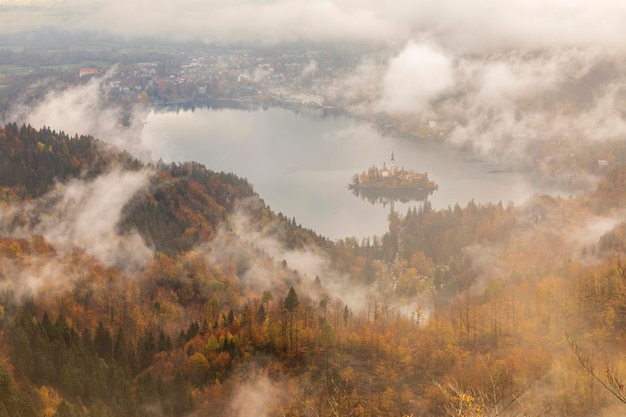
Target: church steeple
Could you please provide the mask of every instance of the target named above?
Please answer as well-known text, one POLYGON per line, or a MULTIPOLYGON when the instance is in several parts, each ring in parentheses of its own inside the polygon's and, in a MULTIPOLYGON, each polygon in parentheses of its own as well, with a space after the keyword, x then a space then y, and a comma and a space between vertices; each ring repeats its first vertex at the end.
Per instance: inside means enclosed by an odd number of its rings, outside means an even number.
POLYGON ((396 167, 395 162, 394 153, 392 150, 392 153, 390 163, 390 175, 393 176, 395 175, 396 171, 396 167))

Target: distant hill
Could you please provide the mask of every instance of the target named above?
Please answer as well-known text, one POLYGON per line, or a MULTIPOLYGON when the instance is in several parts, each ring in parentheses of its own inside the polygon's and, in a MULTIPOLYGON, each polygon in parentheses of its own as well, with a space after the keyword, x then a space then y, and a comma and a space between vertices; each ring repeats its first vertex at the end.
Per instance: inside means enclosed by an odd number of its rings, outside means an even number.
MULTIPOLYGON (((40 197, 52 189, 56 183, 63 183, 73 179, 93 179, 113 169, 136 171, 143 169, 152 170, 149 187, 133 197, 123 212, 123 217, 119 225, 120 231, 137 230, 149 246, 160 252, 172 255, 189 250, 196 244, 209 241, 214 235, 219 224, 223 223, 234 209, 237 201, 251 197, 258 197, 249 183, 231 173, 215 172, 198 163, 192 162, 167 164, 161 163, 144 163, 134 158, 129 154, 90 136, 69 136, 63 132, 57 132, 48 128, 36 129, 30 126, 11 123, 0 129, 0 199, 34 199, 40 197)), ((304 231, 293 222, 274 214, 266 206, 258 215, 268 219, 281 218, 286 228, 292 232, 284 236, 290 247, 298 247, 312 240, 328 246, 326 241, 311 231, 304 231)))
MULTIPOLYGON (((127 153, 90 136, 71 136, 54 130, 10 123, 0 129, 0 416, 114 416, 187 415, 194 407, 199 389, 226 381, 252 346, 243 332, 240 304, 248 297, 260 297, 259 291, 274 292, 279 299, 289 286, 303 281, 301 275, 287 266, 286 260, 270 256, 256 242, 237 237, 228 220, 243 207, 249 228, 287 250, 317 247, 336 257, 334 244, 266 206, 247 181, 231 173, 215 172, 196 162, 166 164, 141 162, 127 153), (119 245, 124 246, 124 234, 138 232, 153 255, 140 270, 129 271, 97 261, 78 240, 69 251, 40 235, 30 235, 59 199, 72 198, 83 201, 72 192, 92 187, 112 172, 145 172, 148 183, 129 198, 116 225, 119 245), (256 283, 247 281, 255 264, 262 265, 265 278, 256 283), (215 347, 204 347, 208 341, 216 340, 215 347), (210 259, 209 252, 226 251, 210 259)), ((272 354, 281 352, 271 343, 259 340, 254 344, 272 354)), ((254 314, 278 317, 280 303, 254 314)), ((60 223, 78 213, 60 211, 51 216, 60 223)), ((225 400, 214 404, 216 415, 224 415, 225 400)), ((218 391, 210 396, 216 399, 222 396, 218 391)))
POLYGON ((19 126, 13 122, 0 129, 0 186, 23 190, 29 198, 36 198, 48 192, 56 181, 63 182, 73 178, 93 178, 111 168, 115 163, 127 169, 140 169, 142 164, 128 154, 89 136, 77 136, 70 138, 67 134, 44 128, 38 130, 28 125, 19 126))

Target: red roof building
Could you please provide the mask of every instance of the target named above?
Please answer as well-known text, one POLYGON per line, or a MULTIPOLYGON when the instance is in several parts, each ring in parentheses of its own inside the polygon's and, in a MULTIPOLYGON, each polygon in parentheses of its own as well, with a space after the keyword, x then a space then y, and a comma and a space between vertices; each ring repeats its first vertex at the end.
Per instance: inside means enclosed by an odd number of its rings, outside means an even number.
POLYGON ((100 71, 96 68, 81 68, 79 72, 79 77, 81 78, 86 76, 98 74, 99 72, 100 71))

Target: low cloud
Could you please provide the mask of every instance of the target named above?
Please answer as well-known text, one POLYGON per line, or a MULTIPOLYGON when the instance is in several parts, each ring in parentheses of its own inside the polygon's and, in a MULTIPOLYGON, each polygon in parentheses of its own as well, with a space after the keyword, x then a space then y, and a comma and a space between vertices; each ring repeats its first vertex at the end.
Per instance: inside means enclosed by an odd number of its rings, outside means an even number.
MULTIPOLYGON (((357 114, 383 113, 399 119, 409 130, 434 118, 453 142, 472 146, 485 157, 508 161, 528 157, 526 144, 531 140, 567 136, 583 140, 615 139, 626 135, 626 79, 623 75, 626 47, 622 41, 626 36, 626 9, 619 0, 581 1, 577 2, 508 0, 496 3, 485 0, 473 0, 460 4, 452 0, 401 0, 391 3, 380 0, 283 0, 227 2, 192 0, 182 2, 135 0, 60 0, 53 3, 41 1, 29 2, 28 8, 18 1, 6 9, 8 14, 33 15, 33 25, 43 25, 40 16, 65 16, 55 20, 65 29, 84 29, 131 38, 155 37, 170 40, 195 40, 209 43, 267 45, 301 42, 368 45, 377 51, 325 92, 328 102, 349 108, 357 114)), ((131 127, 119 127, 119 109, 106 109, 100 104, 103 93, 101 81, 93 80, 78 89, 52 93, 31 113, 24 110, 23 119, 35 125, 48 125, 71 132, 90 133, 130 150, 134 155, 146 155, 139 138, 141 116, 133 116, 131 127)), ((301 73, 305 77, 316 72, 313 60, 301 73)), ((267 74, 259 70, 249 74, 250 79, 259 80, 267 74)))
POLYGON ((56 257, 48 256, 31 256, 27 264, 4 258, 0 265, 0 291, 9 293, 18 300, 27 297, 34 297, 43 292, 47 294, 51 294, 60 291, 67 290, 68 284, 75 281, 77 277, 75 272, 76 268, 69 268, 61 260, 56 257))
POLYGON ((300 283, 294 282, 290 285, 311 286, 316 276, 331 277, 335 279, 344 279, 333 270, 330 261, 319 248, 314 247, 298 249, 289 249, 284 245, 285 233, 285 225, 277 220, 272 221, 260 227, 253 219, 252 213, 261 210, 262 202, 256 198, 239 201, 237 209, 231 214, 227 225, 223 225, 218 232, 218 236, 209 243, 207 248, 211 261, 219 265, 226 260, 231 259, 238 263, 247 265, 240 278, 245 292, 259 295, 266 289, 285 289, 287 282, 292 280, 290 272, 281 270, 282 261, 285 261, 289 270, 297 272, 300 278, 300 283))
POLYGON ((323 295, 332 295, 332 299, 346 305, 356 313, 365 309, 372 289, 367 286, 355 285, 347 275, 335 269, 328 255, 316 245, 295 249, 286 248, 285 224, 277 220, 267 223, 260 227, 251 213, 258 211, 262 202, 253 198, 241 202, 227 224, 219 230, 218 235, 203 248, 211 263, 220 266, 234 263, 240 266, 238 273, 242 292, 248 297, 260 296, 265 290, 270 290, 276 295, 286 291, 289 286, 293 285, 297 292, 318 303, 323 295), (315 277, 320 277, 322 288, 315 284, 315 277), (282 267, 285 260, 287 268, 282 267))
POLYGON ((578 2, 507 0, 495 3, 488 0, 472 0, 461 3, 454 0, 400 0, 391 2, 380 0, 282 0, 221 2, 216 0, 81 0, 36 1, 16 1, 4 7, 2 31, 6 32, 41 26, 56 26, 66 29, 82 29, 128 37, 151 37, 180 40, 197 40, 206 42, 274 44, 288 42, 324 42, 337 43, 354 42, 397 47, 412 39, 427 36, 447 50, 460 54, 490 53, 514 49, 537 50, 555 46, 572 47, 597 47, 607 50, 626 50, 622 41, 626 36, 626 28, 623 24, 626 9, 620 0, 583 0, 578 2))
POLYGON ((514 136, 525 139, 531 138, 548 139, 575 135, 582 139, 599 140, 614 138, 626 132, 620 109, 619 96, 622 91, 623 80, 620 75, 607 70, 615 62, 613 57, 601 54, 594 50, 566 49, 558 49, 540 53, 522 53, 517 51, 494 57, 474 59, 465 57, 458 70, 461 81, 456 87, 458 94, 441 102, 438 109, 443 120, 449 117, 457 122, 451 134, 454 141, 472 143, 486 154, 495 147, 502 147, 514 136), (607 122, 610 127, 602 128, 607 122))
POLYGON ((318 69, 318 65, 317 61, 313 60, 310 60, 308 64, 302 69, 301 73, 301 77, 310 77, 317 73, 318 69))
POLYGON ((251 225, 250 218, 240 211, 231 216, 230 225, 233 231, 239 239, 260 249, 270 257, 278 261, 285 260, 290 268, 296 270, 301 274, 305 274, 313 278, 317 275, 326 275, 330 267, 330 262, 320 253, 319 249, 315 249, 311 248, 299 250, 294 250, 286 248, 284 244, 278 240, 280 235, 275 235, 276 232, 280 233, 277 229, 283 226, 278 224, 273 224, 261 230, 257 230, 251 225))
POLYGON ((454 84, 454 74, 451 60, 440 50, 431 44, 419 44, 411 42, 395 57, 390 60, 387 70, 382 81, 382 94, 376 110, 390 113, 411 114, 419 114, 430 113, 430 103, 454 84))
POLYGON ((16 236, 41 235, 59 251, 64 252, 77 248, 84 249, 86 253, 108 266, 115 266, 125 270, 132 270, 142 267, 150 258, 152 253, 137 232, 122 234, 116 228, 122 217, 122 210, 134 194, 147 186, 150 173, 146 171, 132 172, 115 170, 89 181, 80 179, 57 185, 53 190, 36 200, 29 203, 23 208, 25 215, 32 219, 32 224, 18 230, 11 230, 10 224, 20 210, 6 208, 0 218, 2 229, 9 231, 10 235, 16 236))
POLYGON ((382 85, 381 81, 384 75, 386 69, 385 64, 370 58, 365 57, 353 71, 343 77, 339 77, 333 81, 333 85, 326 93, 334 103, 340 106, 348 108, 358 114, 364 114, 370 112, 376 107, 382 92, 382 85))
MULTIPOLYGON (((531 166, 537 163, 528 148, 536 143, 554 140, 566 140, 575 146, 590 142, 610 141, 626 136, 626 79, 623 62, 624 55, 614 50, 601 50, 595 47, 556 47, 544 50, 514 50, 485 54, 457 54, 429 40, 409 42, 403 49, 386 59, 365 58, 355 71, 336 82, 334 101, 361 115, 383 115, 385 120, 410 132, 419 134, 426 131, 430 120, 437 121, 437 128, 454 144, 470 146, 485 159, 506 163, 509 167, 531 166)), ((573 151, 571 147, 563 147, 559 152, 566 155, 573 151)), ((579 182, 588 183, 588 178, 581 178, 579 182)))
POLYGON ((280 385, 273 382, 266 376, 258 376, 242 383, 238 385, 229 405, 228 415, 235 417, 265 417, 269 415, 272 408, 278 406, 284 395, 283 389, 280 385))
POLYGON ((144 111, 138 107, 125 110, 120 106, 112 103, 107 98, 106 84, 116 69, 112 69, 102 77, 95 77, 83 84, 68 88, 51 91, 39 102, 33 106, 15 105, 10 118, 19 122, 29 124, 35 128, 48 127, 58 131, 63 131, 70 136, 79 135, 91 135, 114 145, 129 152, 137 157, 146 157, 148 150, 141 142, 142 119, 144 111), (130 125, 123 125, 124 119, 130 119, 130 125))

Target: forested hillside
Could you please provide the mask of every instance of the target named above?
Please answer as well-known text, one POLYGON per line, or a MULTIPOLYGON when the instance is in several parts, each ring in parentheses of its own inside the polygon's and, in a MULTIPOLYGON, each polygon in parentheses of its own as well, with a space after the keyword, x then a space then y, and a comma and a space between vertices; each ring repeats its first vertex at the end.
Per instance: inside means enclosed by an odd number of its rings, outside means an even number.
POLYGON ((233 174, 217 173, 197 163, 145 164, 91 137, 71 137, 59 132, 9 124, 0 130, 0 417, 8 416, 510 416, 619 416, 626 410, 623 388, 626 311, 626 267, 622 261, 624 245, 623 197, 626 193, 626 167, 612 166, 590 192, 568 199, 539 195, 522 206, 471 203, 434 211, 427 202, 405 213, 390 213, 387 234, 360 241, 350 237, 333 243, 267 207, 249 184, 233 174))
POLYGON ((23 190, 29 198, 38 197, 49 191, 56 181, 66 181, 80 176, 84 178, 93 178, 111 168, 114 163, 118 163, 126 169, 139 169, 140 165, 138 161, 134 161, 129 155, 115 150, 102 142, 90 137, 82 136, 71 139, 62 132, 58 133, 47 128, 38 130, 26 125, 18 126, 14 123, 5 125, 0 132, 0 186, 9 187, 15 190, 23 190))

